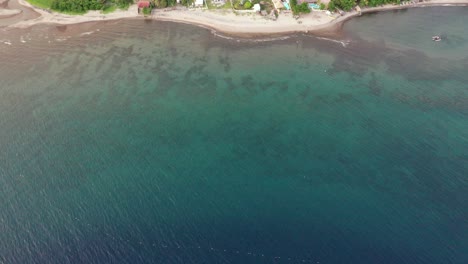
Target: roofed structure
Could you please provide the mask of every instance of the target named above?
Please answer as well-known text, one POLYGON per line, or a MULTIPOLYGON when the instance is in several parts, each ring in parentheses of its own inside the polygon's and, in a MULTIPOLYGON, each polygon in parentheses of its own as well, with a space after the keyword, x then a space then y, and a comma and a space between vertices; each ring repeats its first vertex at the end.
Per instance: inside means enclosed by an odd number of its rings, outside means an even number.
POLYGON ((258 4, 254 4, 253 8, 256 12, 260 12, 261 11, 261 7, 260 4, 256 3, 258 4))
POLYGON ((361 9, 359 5, 358 4, 355 8, 355 10, 359 13, 357 14, 361 15, 361 9))
POLYGON ((150 7, 150 2, 148 1, 140 1, 137 3, 139 9, 140 8, 146 8, 150 7))
POLYGON ((279 10, 280 9, 284 9, 284 6, 280 0, 274 0, 272 1, 275 8, 275 9, 279 10))

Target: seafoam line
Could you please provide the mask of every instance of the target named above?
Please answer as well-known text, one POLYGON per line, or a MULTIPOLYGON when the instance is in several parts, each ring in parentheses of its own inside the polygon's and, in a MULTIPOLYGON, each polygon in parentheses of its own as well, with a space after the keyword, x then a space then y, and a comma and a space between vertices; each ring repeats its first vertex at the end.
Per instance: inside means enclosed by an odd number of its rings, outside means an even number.
POLYGON ((345 41, 337 40, 332 39, 323 37, 317 37, 317 39, 319 39, 333 42, 338 43, 339 43, 344 47, 346 48, 347 46, 347 44, 348 46, 350 42, 349 40, 345 41))

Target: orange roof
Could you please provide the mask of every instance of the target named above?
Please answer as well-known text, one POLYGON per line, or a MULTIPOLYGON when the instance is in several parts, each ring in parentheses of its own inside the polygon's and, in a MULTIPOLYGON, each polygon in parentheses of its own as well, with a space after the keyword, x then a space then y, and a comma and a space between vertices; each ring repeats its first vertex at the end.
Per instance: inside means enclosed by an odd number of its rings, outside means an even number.
POLYGON ((138 4, 138 8, 141 8, 150 7, 150 2, 148 1, 139 1, 138 4))

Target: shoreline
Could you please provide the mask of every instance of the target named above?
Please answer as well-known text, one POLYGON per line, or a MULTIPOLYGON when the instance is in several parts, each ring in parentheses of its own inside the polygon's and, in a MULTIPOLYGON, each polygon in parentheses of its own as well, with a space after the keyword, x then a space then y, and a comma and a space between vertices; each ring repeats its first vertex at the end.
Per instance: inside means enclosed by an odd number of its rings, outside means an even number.
MULTIPOLYGON (((13 0, 23 7, 30 9, 39 15, 39 17, 23 20, 6 26, 7 29, 22 28, 28 28, 40 24, 51 24, 68 25, 92 22, 115 20, 132 18, 135 19, 151 19, 157 21, 164 21, 189 24, 194 25, 212 30, 214 34, 219 33, 226 34, 231 36, 251 38, 260 37, 274 37, 287 35, 297 33, 310 33, 315 35, 328 36, 335 36, 343 23, 352 18, 363 14, 420 7, 445 6, 468 6, 468 0, 433 0, 407 5, 387 5, 379 7, 367 7, 361 8, 361 14, 355 11, 346 12, 345 16, 331 16, 327 15, 322 11, 313 11, 309 14, 303 15, 298 19, 293 18, 292 14, 281 13, 276 21, 268 20, 261 16, 255 13, 235 13, 230 10, 213 10, 177 8, 174 10, 155 10, 152 15, 145 17, 137 13, 137 5, 132 5, 126 10, 120 10, 107 14, 103 14, 98 11, 91 11, 82 15, 68 15, 34 7, 29 3, 24 0, 13 0)), ((0 9, 7 12, 12 9, 0 9)), ((14 14, 8 17, 16 16, 14 14)))
POLYGON ((0 19, 4 18, 8 18, 19 14, 23 11, 16 9, 0 9, 0 19))

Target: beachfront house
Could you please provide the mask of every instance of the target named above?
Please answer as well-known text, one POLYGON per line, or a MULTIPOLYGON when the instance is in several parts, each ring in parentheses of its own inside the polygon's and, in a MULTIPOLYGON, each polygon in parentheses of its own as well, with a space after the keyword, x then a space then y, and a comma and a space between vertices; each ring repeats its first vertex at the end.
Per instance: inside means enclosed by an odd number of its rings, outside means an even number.
POLYGON ((150 8, 150 2, 148 1, 138 1, 137 5, 138 7, 138 12, 139 14, 142 13, 143 9, 146 8, 150 8))
POLYGON ((194 5, 196 7, 203 7, 204 3, 204 0, 195 0, 194 5))
POLYGON ((273 1, 274 8, 278 11, 283 10, 284 8, 284 7, 283 3, 279 0, 273 0, 272 3, 273 1))
POLYGON ((253 6, 253 10, 256 12, 260 12, 261 11, 261 7, 260 4, 256 3, 258 4, 254 4, 253 6))

